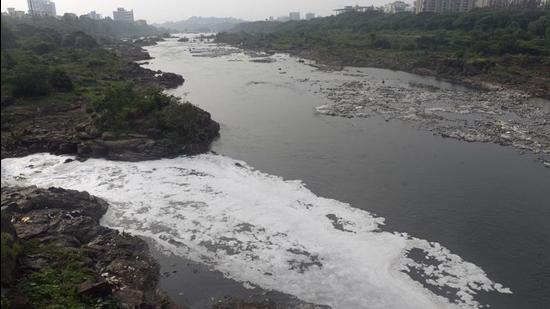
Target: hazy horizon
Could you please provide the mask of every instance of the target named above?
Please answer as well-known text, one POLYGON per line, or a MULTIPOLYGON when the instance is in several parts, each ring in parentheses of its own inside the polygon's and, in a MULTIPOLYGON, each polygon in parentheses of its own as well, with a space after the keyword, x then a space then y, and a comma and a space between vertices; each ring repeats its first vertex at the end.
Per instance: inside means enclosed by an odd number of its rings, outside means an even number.
MULTIPOLYGON (((214 17, 233 17, 248 20, 263 20, 271 16, 275 17, 288 15, 290 11, 297 11, 303 14, 310 12, 323 16, 332 15, 333 9, 349 5, 381 5, 394 1, 392 0, 282 0, 275 1, 271 0, 193 0, 183 2, 179 0, 161 0, 155 1, 133 0, 120 0, 116 1, 108 0, 85 1, 71 0, 55 0, 57 14, 72 13, 82 15, 94 10, 103 15, 112 17, 112 11, 119 7, 134 10, 135 19, 145 19, 151 23, 158 23, 183 20, 193 16, 214 17)), ((27 11, 27 0, 2 0, 1 7, 3 12, 9 7, 13 7, 19 10, 27 11)))

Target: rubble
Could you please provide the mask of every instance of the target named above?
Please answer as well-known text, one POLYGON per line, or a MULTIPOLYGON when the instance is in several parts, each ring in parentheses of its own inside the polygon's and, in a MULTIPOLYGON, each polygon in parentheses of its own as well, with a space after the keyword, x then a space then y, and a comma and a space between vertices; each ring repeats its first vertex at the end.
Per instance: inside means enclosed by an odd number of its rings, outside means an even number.
POLYGON ((454 88, 440 88, 422 84, 411 83, 407 84, 390 81, 364 79, 343 82, 336 86, 321 85, 320 90, 331 102, 316 108, 317 112, 326 115, 352 118, 379 115, 387 120, 396 119, 412 122, 440 136, 471 142, 480 142, 493 143, 513 147, 523 152, 530 152, 546 158, 550 155, 550 114, 547 110, 550 105, 550 101, 534 101, 527 96, 516 92, 504 90, 483 91, 458 87, 454 88))

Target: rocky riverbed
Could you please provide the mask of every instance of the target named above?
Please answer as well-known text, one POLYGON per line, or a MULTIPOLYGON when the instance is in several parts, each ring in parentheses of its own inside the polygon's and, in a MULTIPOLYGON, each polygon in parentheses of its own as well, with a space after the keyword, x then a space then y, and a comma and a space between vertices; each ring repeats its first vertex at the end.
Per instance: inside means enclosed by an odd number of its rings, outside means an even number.
POLYGON ((546 109, 550 106, 550 102, 542 100, 538 102, 531 100, 529 97, 513 91, 501 89, 486 91, 460 88, 441 88, 412 83, 404 84, 392 81, 361 79, 353 81, 346 81, 337 85, 325 84, 321 81, 306 81, 319 86, 319 92, 328 98, 331 103, 316 107, 317 112, 325 115, 347 117, 367 117, 378 115, 388 120, 397 119, 413 123, 438 135, 470 142, 485 142, 514 147, 520 151, 537 154, 545 167, 550 167, 550 115, 546 109))
POLYGON ((3 239, 7 232, 16 243, 24 243, 23 247, 28 247, 31 242, 38 248, 22 250, 11 265, 4 270, 5 261, 2 261, 2 287, 13 308, 27 308, 41 302, 34 294, 34 290, 25 288, 30 280, 30 286, 40 284, 34 279, 49 269, 54 269, 60 255, 71 254, 79 257, 78 266, 92 273, 90 277, 74 286, 66 288, 76 290, 77 296, 101 299, 114 298, 121 308, 178 308, 156 286, 159 276, 159 268, 155 261, 148 255, 147 245, 142 239, 101 226, 99 222, 109 206, 106 202, 85 192, 57 188, 41 189, 34 187, 3 187, 1 193, 3 239))
MULTIPOLYGON (((2 222, 2 308, 7 303, 9 308, 38 308, 51 301, 50 297, 65 297, 64 302, 95 304, 103 308, 162 308, 170 309, 185 308, 175 304, 164 292, 157 288, 160 276, 159 265, 150 255, 147 243, 141 238, 100 225, 100 219, 106 212, 109 206, 108 202, 84 192, 52 187, 45 189, 33 186, 25 187, 3 186, 1 192, 2 222), (55 281, 57 277, 66 278, 60 282, 55 281), (55 279, 48 277, 53 271, 55 279), (60 262, 60 258, 69 260, 60 262)), ((207 308, 224 309, 271 309, 280 308, 278 303, 270 299, 266 291, 266 297, 260 301, 246 301, 228 296, 211 302, 207 308)), ((296 300, 288 307, 300 309, 329 308, 296 300)))

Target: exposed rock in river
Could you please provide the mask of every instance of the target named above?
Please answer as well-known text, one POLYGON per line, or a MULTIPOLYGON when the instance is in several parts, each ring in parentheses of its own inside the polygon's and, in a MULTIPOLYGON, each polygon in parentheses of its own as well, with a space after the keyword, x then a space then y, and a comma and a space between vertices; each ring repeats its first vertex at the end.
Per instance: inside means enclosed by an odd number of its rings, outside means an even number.
POLYGON ((317 112, 327 115, 346 117, 367 117, 377 114, 387 119, 398 119, 411 122, 442 136, 472 142, 486 142, 509 146, 520 150, 538 154, 542 161, 550 155, 550 116, 541 105, 532 103, 527 96, 511 91, 501 89, 490 91, 482 91, 462 88, 444 89, 418 84, 403 84, 374 80, 363 79, 361 80, 344 82, 337 86, 320 86, 320 90, 332 103, 317 107, 317 112))

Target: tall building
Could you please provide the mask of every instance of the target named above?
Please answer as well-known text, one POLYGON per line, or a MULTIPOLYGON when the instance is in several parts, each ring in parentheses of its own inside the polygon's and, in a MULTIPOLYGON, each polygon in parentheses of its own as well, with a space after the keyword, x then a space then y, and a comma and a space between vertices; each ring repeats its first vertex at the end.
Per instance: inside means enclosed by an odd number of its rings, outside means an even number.
POLYGON ((354 6, 344 6, 344 8, 338 9, 334 9, 337 15, 338 14, 353 12, 363 12, 373 11, 375 10, 374 6, 362 6, 356 5, 354 6))
POLYGON ((95 11, 91 11, 83 16, 85 16, 85 17, 95 20, 100 20, 101 18, 101 14, 99 14, 94 10, 95 11))
POLYGON ((292 20, 300 20, 300 13, 298 12, 290 12, 289 15, 289 19, 292 20))
POLYGON ((547 0, 475 0, 475 7, 479 7, 481 8, 486 7, 503 8, 507 7, 514 8, 527 8, 548 7, 549 1, 547 0))
POLYGON ((133 10, 130 10, 128 11, 123 8, 117 8, 117 11, 114 11, 113 14, 113 20, 115 21, 130 22, 134 22, 134 17, 133 10))
POLYGON ((56 8, 55 3, 48 0, 27 0, 28 8, 29 15, 48 16, 56 16, 56 8))
POLYGON ((306 20, 310 20, 315 18, 315 14, 313 13, 306 13, 305 18, 306 20))
POLYGON ((397 13, 404 12, 408 11, 410 6, 409 4, 402 1, 394 1, 396 2, 389 3, 384 6, 384 12, 393 14, 397 13))
POLYGON ((17 10, 14 8, 7 8, 7 14, 10 16, 20 18, 24 16, 26 14, 24 13, 26 12, 17 10))
POLYGON ((475 5, 475 1, 486 1, 484 0, 416 0, 415 5, 415 9, 416 13, 427 12, 443 13, 448 12, 465 12, 471 10, 475 5))

